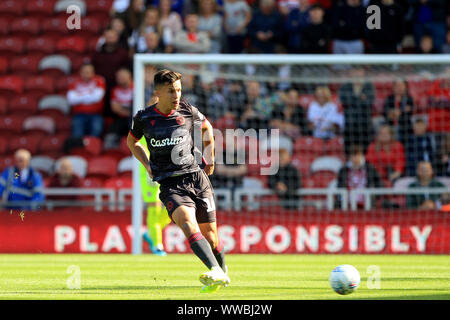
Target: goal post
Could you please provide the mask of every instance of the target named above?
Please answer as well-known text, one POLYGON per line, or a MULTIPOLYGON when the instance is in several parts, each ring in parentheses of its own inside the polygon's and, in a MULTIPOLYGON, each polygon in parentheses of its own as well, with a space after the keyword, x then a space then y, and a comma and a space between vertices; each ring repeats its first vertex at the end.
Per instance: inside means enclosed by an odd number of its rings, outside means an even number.
MULTIPOLYGON (((397 77, 397 72, 402 76, 411 74, 433 80, 446 67, 450 67, 450 55, 419 55, 415 54, 407 55, 318 55, 276 54, 272 55, 260 54, 241 54, 237 55, 219 54, 135 54, 133 64, 134 95, 133 106, 133 114, 145 107, 145 66, 150 65, 177 69, 182 72, 188 70, 196 75, 205 74, 214 79, 225 79, 225 81, 231 81, 235 79, 248 81, 252 79, 278 85, 282 83, 294 83, 302 88, 308 84, 327 83, 341 83, 349 80, 347 75, 342 71, 357 65, 369 66, 383 71, 384 75, 391 74, 389 81, 397 77), (250 69, 245 70, 246 66, 259 66, 267 68, 261 73, 255 72, 250 69), (279 66, 288 66, 288 72, 279 72, 279 66), (415 66, 421 66, 424 70, 416 71, 415 66), (189 65, 196 65, 197 67, 190 70, 189 65)), ((139 163, 135 158, 132 175, 133 183, 132 212, 132 225, 133 231, 132 254, 142 254, 142 242, 141 231, 143 219, 143 205, 139 174, 139 163)), ((371 80, 377 79, 377 73, 369 76, 371 80)))

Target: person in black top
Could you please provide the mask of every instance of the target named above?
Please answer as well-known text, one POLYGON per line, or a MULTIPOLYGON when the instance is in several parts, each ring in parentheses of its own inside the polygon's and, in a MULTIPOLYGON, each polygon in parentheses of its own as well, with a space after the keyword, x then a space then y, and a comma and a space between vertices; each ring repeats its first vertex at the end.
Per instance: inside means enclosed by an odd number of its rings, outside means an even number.
POLYGON ((302 41, 301 44, 301 53, 318 53, 325 54, 329 52, 329 45, 331 37, 331 30, 330 26, 324 23, 324 10, 320 4, 314 4, 310 7, 309 12, 310 24, 304 27, 301 32, 302 41))
POLYGON ((269 180, 268 182, 269 186, 279 197, 281 201, 282 206, 286 209, 297 209, 299 206, 299 202, 300 198, 297 194, 298 189, 301 188, 301 178, 299 173, 295 166, 291 165, 291 160, 289 152, 285 149, 280 149, 279 152, 280 166, 278 172, 274 175, 269 176, 269 180))
POLYGON ((160 184, 160 199, 164 204, 172 220, 181 228, 189 242, 191 249, 210 270, 200 275, 200 281, 205 285, 200 292, 213 292, 230 283, 230 279, 226 274, 226 270, 223 246, 219 240, 217 230, 214 197, 214 192, 208 176, 214 172, 214 150, 213 129, 210 123, 198 109, 185 101, 181 99, 181 73, 164 69, 157 72, 154 77, 156 103, 140 111, 134 116, 132 126, 127 138, 127 144, 131 152, 143 165, 152 179, 160 184), (199 148, 194 144, 200 136, 205 152, 205 158, 200 156, 199 148), (144 136, 146 140, 148 149, 144 148, 138 141, 144 136), (203 159, 205 163, 203 171, 199 165, 203 159))

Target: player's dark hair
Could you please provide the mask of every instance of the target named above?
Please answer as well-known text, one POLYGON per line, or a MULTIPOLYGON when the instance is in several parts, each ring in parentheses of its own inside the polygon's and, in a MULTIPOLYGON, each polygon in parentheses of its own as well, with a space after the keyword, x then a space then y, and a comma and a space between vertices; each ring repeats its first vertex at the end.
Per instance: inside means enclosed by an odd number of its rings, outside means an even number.
POLYGON ((161 85, 168 84, 172 83, 178 80, 181 80, 182 76, 180 73, 166 69, 163 69, 159 71, 154 75, 154 86, 157 87, 161 85))

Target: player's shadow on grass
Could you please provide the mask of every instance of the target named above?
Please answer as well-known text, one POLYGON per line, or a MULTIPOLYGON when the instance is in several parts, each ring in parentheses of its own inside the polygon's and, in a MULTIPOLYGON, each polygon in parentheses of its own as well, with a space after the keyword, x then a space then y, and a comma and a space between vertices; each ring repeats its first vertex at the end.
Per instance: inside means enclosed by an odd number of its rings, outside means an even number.
POLYGON ((390 296, 382 297, 384 296, 370 297, 363 298, 360 300, 449 300, 450 298, 450 293, 446 293, 448 294, 440 294, 420 295, 390 296))

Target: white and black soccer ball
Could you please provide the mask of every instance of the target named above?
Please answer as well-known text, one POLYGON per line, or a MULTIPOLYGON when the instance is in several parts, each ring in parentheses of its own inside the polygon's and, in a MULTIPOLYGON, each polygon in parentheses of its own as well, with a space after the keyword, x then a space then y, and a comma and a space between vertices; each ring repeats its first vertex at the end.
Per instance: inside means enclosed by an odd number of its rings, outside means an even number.
POLYGON ((329 279, 330 284, 333 290, 337 293, 343 295, 347 295, 355 291, 358 287, 360 283, 360 275, 357 269, 351 265, 345 264, 346 265, 341 265, 334 268, 331 273, 329 279))

